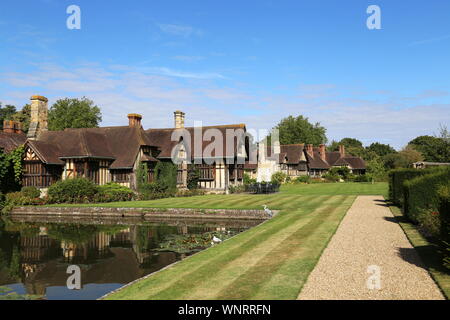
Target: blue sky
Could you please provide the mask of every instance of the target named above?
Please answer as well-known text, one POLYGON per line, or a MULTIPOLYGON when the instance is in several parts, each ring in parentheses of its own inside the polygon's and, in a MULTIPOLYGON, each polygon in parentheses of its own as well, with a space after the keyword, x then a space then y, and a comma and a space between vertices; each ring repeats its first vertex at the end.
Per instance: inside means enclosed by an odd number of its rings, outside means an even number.
POLYGON ((0 2, 0 102, 23 106, 32 94, 46 95, 53 104, 58 98, 86 96, 94 100, 103 112, 103 125, 121 125, 127 123, 126 114, 132 112, 142 113, 144 128, 173 126, 172 112, 177 109, 185 110, 188 124, 201 120, 205 124, 246 123, 248 128, 269 129, 285 116, 302 114, 327 127, 329 140, 355 136, 367 145, 376 140, 400 148, 416 136, 436 133, 440 124, 450 126, 450 2, 438 0, 422 1, 263 1, 198 1, 116 1, 44 0, 0 2), (366 26, 366 8, 373 3, 381 8, 381 30, 369 30, 366 26), (81 8, 81 30, 68 30, 66 8, 73 3, 81 8))

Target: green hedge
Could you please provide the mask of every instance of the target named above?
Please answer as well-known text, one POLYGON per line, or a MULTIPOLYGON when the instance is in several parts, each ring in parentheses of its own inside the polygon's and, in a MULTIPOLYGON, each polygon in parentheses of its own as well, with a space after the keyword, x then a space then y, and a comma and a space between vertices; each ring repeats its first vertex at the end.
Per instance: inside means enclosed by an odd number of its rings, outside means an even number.
POLYGON ((443 265, 450 269, 450 170, 450 166, 444 169, 435 170, 428 174, 404 182, 403 189, 404 197, 403 212, 409 219, 418 224, 432 236, 440 242, 443 250, 443 265))
POLYGON ((104 185, 98 186, 98 193, 94 197, 94 202, 109 202, 124 201, 128 201, 133 200, 134 192, 129 188, 116 183, 111 182, 104 185))
POLYGON ((436 171, 405 181, 403 185, 403 211, 413 222, 422 223, 426 215, 438 212, 442 199, 441 188, 446 187, 450 182, 450 167, 445 170, 436 171))
POLYGON ((403 189, 403 185, 405 181, 421 176, 431 173, 431 172, 436 169, 397 169, 389 171, 389 196, 390 200, 397 205, 402 206, 404 201, 403 189))

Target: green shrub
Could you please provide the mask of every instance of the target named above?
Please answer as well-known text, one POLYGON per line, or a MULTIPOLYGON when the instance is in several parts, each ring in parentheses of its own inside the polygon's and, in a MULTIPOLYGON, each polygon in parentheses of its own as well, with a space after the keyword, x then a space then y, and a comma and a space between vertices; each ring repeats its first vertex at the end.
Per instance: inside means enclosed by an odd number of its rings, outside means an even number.
POLYGON ((198 168, 192 167, 190 168, 189 168, 187 176, 187 187, 189 190, 193 190, 198 189, 199 185, 200 176, 200 172, 198 168))
POLYGON ((366 175, 367 174, 364 174, 360 175, 356 175, 354 179, 352 180, 355 182, 370 182, 371 180, 370 176, 366 175))
POLYGON ((343 179, 348 179, 351 175, 350 169, 347 167, 343 166, 341 167, 332 167, 327 173, 334 177, 337 176, 338 176, 343 179))
POLYGON ((148 200, 164 198, 168 197, 175 196, 176 192, 176 190, 169 190, 168 186, 164 184, 162 184, 158 182, 151 182, 153 183, 149 183, 142 185, 138 196, 139 200, 148 200))
POLYGON ((229 187, 229 191, 231 194, 238 193, 242 193, 246 191, 246 186, 244 185, 230 185, 229 187))
POLYGON ((9 213, 14 207, 28 205, 40 205, 45 204, 45 200, 38 198, 34 197, 30 197, 22 192, 18 191, 19 192, 13 192, 6 194, 5 199, 1 207, 1 212, 5 214, 9 213))
POLYGON ((206 191, 198 188, 197 189, 179 190, 177 192, 175 196, 178 197, 188 197, 192 196, 205 195, 206 193, 206 191))
POLYGON ((336 174, 333 174, 329 172, 328 172, 322 176, 326 181, 331 182, 336 182, 340 180, 341 178, 342 177, 336 174))
POLYGON ((243 177, 243 181, 244 185, 250 185, 255 183, 258 181, 255 179, 251 178, 249 174, 245 173, 244 173, 243 177))
POLYGON ((161 161, 156 164, 154 171, 155 175, 155 182, 160 185, 160 187, 166 188, 167 193, 175 195, 177 186, 177 176, 178 166, 171 162, 165 162, 161 161))
POLYGON ((301 175, 303 176, 299 176, 294 179, 294 183, 310 183, 311 181, 311 177, 307 175, 301 175))
POLYGON ((279 171, 275 173, 271 176, 271 183, 281 184, 285 183, 287 178, 287 174, 284 173, 280 171, 279 171))
POLYGON ((21 192, 26 196, 30 198, 39 198, 40 196, 40 190, 37 188, 33 186, 25 186, 27 187, 22 187, 21 192))
POLYGON ((98 193, 95 194, 94 199, 95 202, 106 202, 125 201, 129 201, 133 199, 134 193, 130 188, 121 185, 116 183, 111 182, 104 185, 98 186, 98 193))
POLYGON ((94 184, 91 180, 84 178, 73 178, 69 179, 63 180, 57 182, 49 187, 48 192, 48 198, 49 202, 54 203, 83 203, 92 202, 96 193, 98 192, 98 186, 94 184))

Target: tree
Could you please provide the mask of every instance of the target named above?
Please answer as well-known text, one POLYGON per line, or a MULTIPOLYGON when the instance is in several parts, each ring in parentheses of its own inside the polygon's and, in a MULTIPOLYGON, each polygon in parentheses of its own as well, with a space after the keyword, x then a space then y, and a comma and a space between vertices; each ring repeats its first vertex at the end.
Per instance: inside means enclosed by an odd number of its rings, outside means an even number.
POLYGON ((327 147, 327 151, 331 151, 330 152, 334 151, 338 151, 339 149, 339 142, 335 140, 332 140, 327 147))
POLYGON ((438 162, 450 162, 450 142, 445 141, 445 138, 441 138, 430 136, 420 136, 408 142, 410 146, 422 153, 425 161, 438 162))
POLYGON ((0 130, 3 130, 3 124, 4 120, 9 120, 11 116, 15 113, 16 113, 16 107, 12 105, 5 105, 3 108, 0 102, 0 130))
POLYGON ((376 142, 374 143, 373 143, 369 146, 365 148, 369 151, 375 152, 374 153, 377 155, 381 157, 388 155, 386 154, 396 153, 397 151, 392 147, 388 144, 384 144, 376 142))
POLYGON ((304 116, 300 115, 296 117, 290 116, 281 120, 275 128, 279 130, 279 136, 280 144, 299 144, 301 143, 317 145, 327 142, 326 133, 326 129, 319 124, 318 122, 314 124, 310 123, 307 117, 302 117, 304 116))
POLYGON ((362 142, 354 138, 350 138, 348 137, 340 140, 339 144, 342 145, 343 145, 347 148, 353 148, 357 149, 359 148, 363 148, 363 146, 362 142))
POLYGON ((98 127, 99 123, 102 119, 100 109, 90 100, 85 97, 78 99, 71 99, 67 98, 58 100, 55 104, 53 104, 49 111, 49 115, 48 120, 49 130, 63 130, 67 128, 89 128, 98 127))
POLYGON ((375 157, 375 158, 367 162, 366 168, 367 170, 367 174, 373 179, 377 181, 381 181, 385 179, 386 177, 387 171, 385 167, 385 165, 383 161, 380 157, 375 157))
POLYGON ((412 163, 424 160, 423 156, 420 152, 416 150, 410 145, 409 145, 399 152, 386 155, 383 159, 386 167, 391 169, 398 168, 405 168, 410 167, 412 163))
POLYGON ((22 131, 27 132, 29 127, 31 116, 31 108, 30 104, 26 104, 22 109, 22 110, 17 112, 10 116, 11 120, 17 121, 21 123, 22 125, 22 131))

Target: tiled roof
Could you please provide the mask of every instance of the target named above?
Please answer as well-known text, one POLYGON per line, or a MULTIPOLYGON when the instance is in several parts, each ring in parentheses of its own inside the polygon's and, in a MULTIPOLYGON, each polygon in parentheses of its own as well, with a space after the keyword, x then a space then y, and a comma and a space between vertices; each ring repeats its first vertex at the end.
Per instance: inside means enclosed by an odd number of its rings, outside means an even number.
POLYGON ((127 126, 119 126, 117 127, 87 128, 75 129, 67 129, 63 131, 50 131, 42 132, 38 140, 28 140, 28 142, 44 162, 56 164, 64 164, 60 159, 71 158, 95 158, 108 159, 112 160, 111 169, 128 168, 132 167, 141 146, 151 146, 150 140, 142 128, 131 127, 127 126))
POLYGON ((13 150, 20 145, 24 144, 26 140, 26 135, 22 133, 8 133, 1 131, 0 132, 0 149, 2 149, 7 153, 11 152, 13 150))
MULTIPOLYGON (((181 129, 170 128, 160 129, 149 129, 144 132, 146 132, 151 144, 159 147, 161 151, 157 157, 162 159, 171 157, 172 151, 179 141, 178 137, 185 133, 189 133, 185 138, 184 136, 183 142, 187 151, 190 152, 192 158, 196 157, 194 148, 195 144, 194 127, 186 127, 181 129), (186 141, 187 138, 191 139, 186 141)), ((246 129, 244 124, 233 124, 231 125, 207 126, 197 128, 201 133, 201 137, 203 137, 205 131, 209 129, 214 129, 219 131, 223 137, 221 154, 219 153, 216 154, 215 149, 211 154, 212 158, 217 156, 224 158, 233 158, 237 155, 238 139, 234 137, 233 145, 227 148, 227 130, 232 130, 232 131, 241 129, 244 134, 246 129)), ((201 147, 199 151, 203 154, 208 146, 212 147, 214 141, 208 141, 205 139, 200 139, 201 147)))

